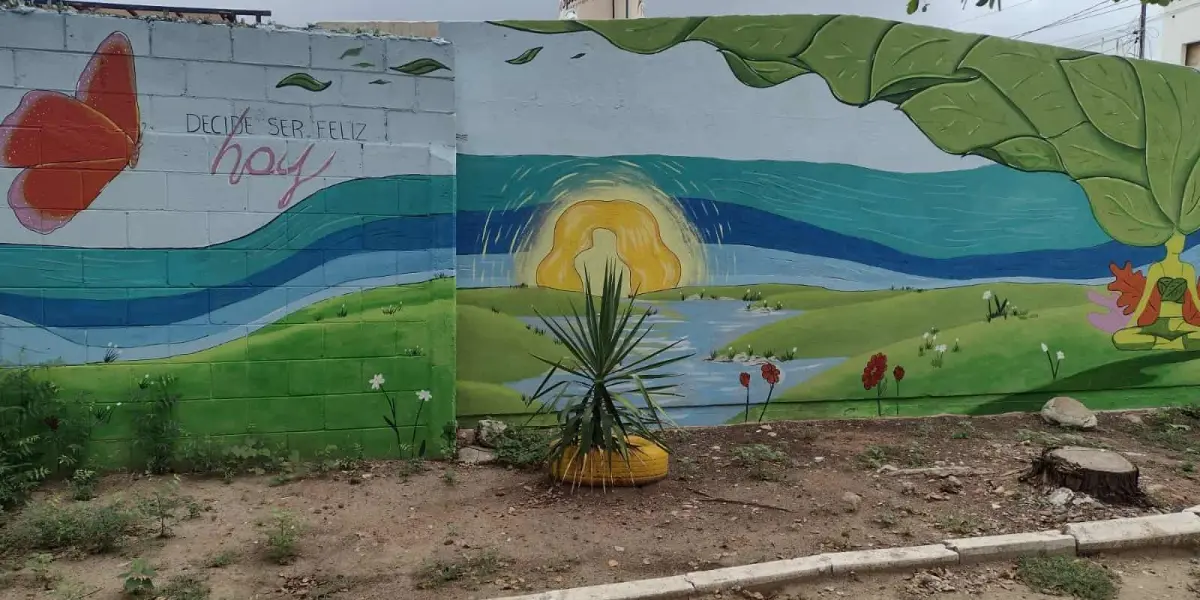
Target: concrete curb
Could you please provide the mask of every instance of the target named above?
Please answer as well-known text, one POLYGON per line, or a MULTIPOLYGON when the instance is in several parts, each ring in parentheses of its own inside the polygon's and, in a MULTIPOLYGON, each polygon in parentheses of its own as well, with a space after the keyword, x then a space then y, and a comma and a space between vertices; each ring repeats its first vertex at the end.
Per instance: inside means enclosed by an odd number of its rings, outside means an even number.
POLYGON ((730 589, 778 586, 857 572, 915 569, 1010 559, 1039 554, 1076 556, 1115 550, 1125 550, 1172 546, 1200 541, 1200 515, 1197 506, 1179 513, 1068 524, 1060 531, 1048 531, 946 540, 942 544, 824 554, 798 558, 703 571, 697 571, 678 576, 551 591, 528 595, 497 598, 492 600, 656 600, 678 598, 730 589))

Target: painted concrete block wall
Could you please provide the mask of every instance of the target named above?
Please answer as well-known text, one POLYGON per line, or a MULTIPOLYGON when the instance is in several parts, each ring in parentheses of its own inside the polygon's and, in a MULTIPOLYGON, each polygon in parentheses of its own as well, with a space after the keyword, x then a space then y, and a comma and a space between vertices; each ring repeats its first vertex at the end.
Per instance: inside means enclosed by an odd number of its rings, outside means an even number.
POLYGON ((680 339, 680 395, 659 400, 678 423, 702 425, 758 419, 999 412, 1037 409, 1052 396, 1073 395, 1094 408, 1125 408, 1191 401, 1199 381, 1195 350, 1200 347, 1196 190, 1199 146, 1192 138, 1200 73, 1181 67, 839 14, 830 0, 827 14, 578 22, 443 23, 439 31, 456 46, 460 138, 458 167, 459 417, 520 413, 547 369, 530 355, 554 359, 564 352, 546 337, 529 306, 549 315, 569 314, 563 298, 579 296, 579 272, 613 258, 622 264, 653 314, 655 348, 680 339))
POLYGON ((359 443, 371 455, 396 454, 396 437, 381 417, 389 410, 383 394, 367 383, 374 378, 395 398, 403 441, 433 451, 454 414, 454 299, 455 113, 453 51, 442 42, 36 12, 0 12, 0 183, 9 202, 0 215, 0 359, 22 365, 53 363, 45 373, 66 393, 122 406, 101 437, 110 440, 118 461, 128 450, 145 378, 173 377, 180 423, 190 435, 237 437, 251 432, 306 453, 333 443, 345 449, 359 443))

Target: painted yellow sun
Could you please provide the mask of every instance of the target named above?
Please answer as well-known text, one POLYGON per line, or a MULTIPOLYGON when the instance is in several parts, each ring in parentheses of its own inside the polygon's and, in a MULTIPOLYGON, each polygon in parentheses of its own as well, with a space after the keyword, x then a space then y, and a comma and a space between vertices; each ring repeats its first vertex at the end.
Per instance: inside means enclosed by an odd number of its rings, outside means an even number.
POLYGON ((556 182, 549 207, 540 225, 531 231, 517 257, 517 276, 526 284, 568 291, 582 291, 584 284, 583 273, 589 273, 594 293, 598 293, 605 264, 611 261, 619 265, 625 275, 624 292, 646 293, 680 287, 700 281, 704 271, 704 253, 699 234, 684 214, 679 205, 632 165, 624 164, 599 177, 593 172, 583 176, 567 176, 556 182))

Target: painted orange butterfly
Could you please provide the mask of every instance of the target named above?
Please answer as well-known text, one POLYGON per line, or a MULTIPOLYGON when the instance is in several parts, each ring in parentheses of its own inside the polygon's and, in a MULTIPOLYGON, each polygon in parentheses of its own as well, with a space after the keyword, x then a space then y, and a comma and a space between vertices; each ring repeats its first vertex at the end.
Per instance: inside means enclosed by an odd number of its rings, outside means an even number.
POLYGON ((126 168, 136 166, 141 144, 141 127, 132 44, 123 32, 114 32, 101 43, 80 76, 74 97, 55 91, 36 90, 26 93, 17 108, 0 123, 0 166, 24 169, 13 182, 8 192, 8 202, 22 226, 42 234, 48 234, 63 226, 93 203, 104 188, 126 168))

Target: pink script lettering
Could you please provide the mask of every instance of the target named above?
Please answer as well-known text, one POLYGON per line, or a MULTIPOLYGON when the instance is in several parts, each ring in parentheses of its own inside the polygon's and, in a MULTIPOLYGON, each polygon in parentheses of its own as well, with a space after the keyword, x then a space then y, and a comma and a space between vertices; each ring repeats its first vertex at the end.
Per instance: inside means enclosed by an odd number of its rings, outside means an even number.
POLYGON ((337 153, 332 153, 321 166, 309 175, 305 175, 305 166, 316 144, 311 142, 291 166, 287 164, 287 153, 277 156, 274 149, 268 146, 260 146, 247 156, 243 152, 241 145, 235 141, 236 133, 244 130, 244 125, 249 109, 246 109, 230 129, 219 152, 212 162, 210 174, 217 174, 227 154, 233 152, 233 164, 228 173, 230 185, 238 185, 245 175, 257 176, 270 175, 292 175, 292 184, 279 200, 278 209, 285 209, 292 203, 300 186, 318 177, 327 170, 337 153))

